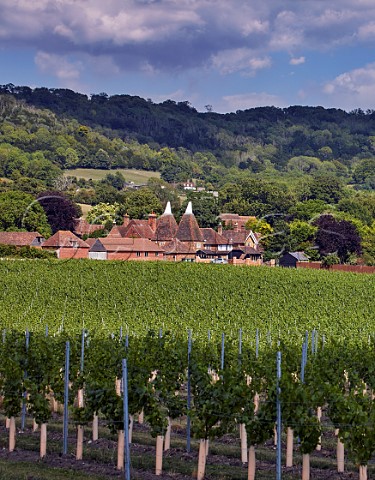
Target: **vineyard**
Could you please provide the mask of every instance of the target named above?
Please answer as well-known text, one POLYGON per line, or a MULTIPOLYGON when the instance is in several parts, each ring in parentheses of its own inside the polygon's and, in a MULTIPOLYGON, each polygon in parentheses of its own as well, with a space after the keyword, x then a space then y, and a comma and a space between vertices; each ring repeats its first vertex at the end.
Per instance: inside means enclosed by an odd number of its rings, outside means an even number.
POLYGON ((230 266, 74 261, 62 262, 48 261, 5 261, 0 264, 1 298, 0 377, 2 422, 0 443, 10 462, 19 451, 58 465, 61 453, 63 459, 74 458, 65 469, 87 464, 88 473, 102 472, 97 478, 117 477, 147 479, 156 476, 164 478, 255 479, 275 478, 295 479, 368 478, 375 473, 375 411, 373 404, 375 386, 373 277, 339 273, 258 268, 234 268, 230 266))
POLYGON ((122 327, 125 333, 142 336, 152 329, 169 329, 187 333, 190 328, 195 337, 206 336, 208 329, 217 334, 230 333, 242 328, 245 339, 254 339, 256 328, 276 338, 295 338, 298 343, 306 330, 316 329, 321 335, 347 337, 365 336, 373 333, 375 314, 373 302, 375 287, 375 276, 362 276, 353 274, 266 268, 232 268, 226 265, 201 265, 137 262, 49 261, 2 261, 0 265, 0 328, 44 332, 47 326, 52 334, 59 332, 80 333, 83 328, 98 333, 114 333, 122 327))

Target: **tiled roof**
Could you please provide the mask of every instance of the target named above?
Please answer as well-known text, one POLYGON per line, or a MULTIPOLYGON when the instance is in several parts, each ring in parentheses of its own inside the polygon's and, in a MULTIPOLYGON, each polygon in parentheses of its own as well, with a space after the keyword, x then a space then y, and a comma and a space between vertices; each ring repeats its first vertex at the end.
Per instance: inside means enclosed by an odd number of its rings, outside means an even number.
POLYGON ((149 224, 147 220, 132 219, 127 226, 121 226, 117 227, 120 233, 121 237, 127 237, 131 238, 136 237, 150 239, 154 237, 154 233, 149 224))
POLYGON ((42 235, 37 232, 0 232, 0 244, 12 245, 17 246, 29 246, 38 238, 43 238, 42 235))
POLYGON ((166 255, 180 254, 182 255, 195 254, 195 249, 188 245, 175 238, 170 242, 163 246, 166 255))
POLYGON ((101 252, 106 252, 106 250, 104 246, 101 242, 100 239, 96 239, 92 238, 87 240, 94 240, 94 241, 89 243, 90 247, 90 251, 101 252))
POLYGON ((229 242, 235 244, 244 244, 249 234, 249 231, 243 230, 244 231, 224 230, 222 234, 225 239, 229 242))
POLYGON ((262 253, 262 251, 258 249, 254 249, 254 248, 249 246, 246 246, 242 247, 237 247, 232 250, 235 251, 239 251, 243 252, 244 255, 261 255, 262 253))
POLYGON ((237 221, 240 217, 238 214, 228 213, 221 213, 219 216, 222 221, 237 221))
POLYGON ((288 253, 299 261, 308 261, 309 259, 309 257, 304 254, 306 253, 302 252, 290 252, 288 253))
POLYGON ((255 221, 256 217, 254 216, 241 216, 237 214, 229 213, 223 213, 219 215, 220 220, 226 224, 227 225, 233 224, 231 225, 233 226, 237 223, 239 228, 240 228, 246 224, 246 222, 250 219, 254 219, 255 221))
POLYGON ((211 245, 223 245, 228 244, 228 240, 222 235, 221 235, 211 228, 201 228, 200 230, 203 236, 204 240, 205 243, 211 245))
POLYGON ((70 248, 89 248, 89 245, 70 231, 60 230, 53 235, 47 240, 42 244, 42 248, 49 247, 53 247, 57 248, 61 247, 70 248))
POLYGON ((114 238, 104 237, 96 240, 98 241, 91 247, 90 251, 104 251, 102 250, 97 250, 100 244, 104 247, 107 252, 156 252, 163 253, 164 249, 160 247, 156 244, 145 238, 114 238))
POLYGON ((208 256, 219 256, 226 255, 226 253, 222 252, 218 252, 214 250, 206 249, 200 249, 196 252, 198 256, 201 253, 208 256))
POLYGON ((75 222, 74 233, 81 236, 86 235, 88 235, 95 231, 104 229, 104 226, 102 225, 91 224, 87 222, 85 218, 80 218, 75 220, 75 222))
POLYGON ((113 238, 113 237, 117 238, 121 238, 122 236, 119 229, 120 227, 114 224, 107 237, 108 238, 113 238))
POLYGON ((156 228, 155 232, 151 240, 158 241, 170 241, 177 236, 176 235, 178 228, 177 222, 172 214, 163 214, 157 219, 156 228))
POLYGON ((189 201, 186 211, 182 217, 180 221, 176 235, 177 239, 183 242, 203 242, 203 236, 199 227, 196 219, 192 211, 192 205, 189 201))
POLYGON ((87 238, 85 241, 90 247, 94 245, 97 239, 98 238, 87 238))

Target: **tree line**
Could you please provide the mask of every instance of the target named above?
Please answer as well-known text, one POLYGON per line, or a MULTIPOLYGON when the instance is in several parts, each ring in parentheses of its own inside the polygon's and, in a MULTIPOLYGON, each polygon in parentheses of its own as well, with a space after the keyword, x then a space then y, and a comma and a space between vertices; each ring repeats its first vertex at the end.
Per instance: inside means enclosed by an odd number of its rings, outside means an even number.
MULTIPOLYGON (((270 163, 277 171, 303 172, 328 171, 340 176, 351 176, 351 180, 369 188, 374 188, 375 111, 358 109, 348 112, 338 109, 326 109, 322 107, 292 106, 287 108, 261 107, 221 115, 210 110, 201 114, 187 102, 176 102, 169 100, 159 104, 136 96, 97 94, 89 96, 66 89, 33 88, 8 84, 0 86, 0 94, 9 95, 37 108, 46 109, 87 126, 109 138, 130 141, 134 140, 155 150, 165 147, 173 150, 173 165, 168 172, 169 177, 185 173, 189 178, 195 174, 206 176, 211 162, 227 168, 235 167, 255 173, 265 170, 270 163)), ((105 165, 108 159, 101 151, 95 160, 90 159, 91 167, 100 168, 93 163, 105 165)), ((161 167, 148 158, 149 165, 142 164, 141 168, 157 170, 161 167)), ((101 147, 109 155, 112 168, 118 166, 113 157, 113 152, 101 147)), ((82 129, 78 132, 84 137, 88 132, 82 129)), ((130 168, 139 168, 133 164, 130 168)))

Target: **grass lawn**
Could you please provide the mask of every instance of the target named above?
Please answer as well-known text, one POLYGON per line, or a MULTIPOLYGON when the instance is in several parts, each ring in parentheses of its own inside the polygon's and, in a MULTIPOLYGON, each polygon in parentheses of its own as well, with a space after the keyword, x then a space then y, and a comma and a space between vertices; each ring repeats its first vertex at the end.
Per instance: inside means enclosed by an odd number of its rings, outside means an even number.
POLYGON ((118 171, 123 174, 127 182, 133 182, 137 184, 146 183, 149 178, 160 178, 160 172, 155 172, 142 170, 130 169, 118 169, 114 170, 94 169, 79 168, 77 169, 69 170, 65 170, 64 173, 67 176, 74 176, 78 178, 90 179, 95 180, 100 180, 106 176, 110 172, 114 173, 118 171))
POLYGON ((88 213, 92 207, 91 205, 87 204, 83 204, 79 203, 78 205, 81 207, 82 213, 84 218, 86 218, 88 213))

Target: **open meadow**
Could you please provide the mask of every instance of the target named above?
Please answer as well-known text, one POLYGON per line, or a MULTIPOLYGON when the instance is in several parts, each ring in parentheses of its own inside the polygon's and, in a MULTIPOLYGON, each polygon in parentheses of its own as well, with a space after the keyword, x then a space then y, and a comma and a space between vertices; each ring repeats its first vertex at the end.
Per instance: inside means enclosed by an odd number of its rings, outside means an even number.
POLYGON ((117 169, 115 170, 87 168, 76 168, 78 169, 65 170, 64 174, 67 176, 71 176, 88 180, 90 179, 95 180, 100 180, 104 178, 107 174, 112 173, 112 174, 118 172, 122 174, 127 182, 133 182, 137 184, 147 183, 148 179, 153 178, 160 178, 160 173, 158 172, 142 170, 132 169, 117 169))

